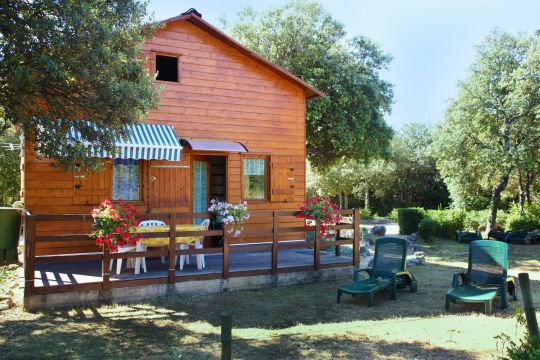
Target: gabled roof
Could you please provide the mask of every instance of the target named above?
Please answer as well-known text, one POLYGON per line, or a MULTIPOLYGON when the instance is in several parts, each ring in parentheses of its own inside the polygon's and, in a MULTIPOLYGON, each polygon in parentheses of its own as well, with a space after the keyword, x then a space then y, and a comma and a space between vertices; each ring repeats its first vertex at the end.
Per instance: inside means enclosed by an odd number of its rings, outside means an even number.
POLYGON ((271 62, 233 39, 209 23, 202 19, 201 15, 195 9, 191 9, 186 12, 178 16, 170 18, 160 21, 161 24, 167 24, 178 21, 187 21, 194 25, 245 55, 261 65, 269 69, 283 78, 304 89, 305 97, 308 99, 325 96, 325 94, 306 82, 297 77, 285 69, 271 62))

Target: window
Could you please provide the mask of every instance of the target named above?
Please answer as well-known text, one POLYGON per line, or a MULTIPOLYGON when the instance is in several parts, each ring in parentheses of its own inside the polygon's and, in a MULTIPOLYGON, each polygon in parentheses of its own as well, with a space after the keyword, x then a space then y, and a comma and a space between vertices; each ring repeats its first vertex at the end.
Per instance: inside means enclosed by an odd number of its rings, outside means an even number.
POLYGON ((113 200, 118 200, 135 201, 140 200, 140 175, 141 171, 140 160, 126 159, 114 159, 113 166, 113 200))
POLYGON ((245 158, 243 163, 244 167, 244 185, 243 194, 245 199, 249 200, 266 199, 267 191, 267 183, 266 179, 267 173, 266 159, 262 158, 245 158))
POLYGON ((178 82, 178 57, 160 55, 156 55, 156 69, 157 75, 156 79, 159 80, 173 82, 178 82))

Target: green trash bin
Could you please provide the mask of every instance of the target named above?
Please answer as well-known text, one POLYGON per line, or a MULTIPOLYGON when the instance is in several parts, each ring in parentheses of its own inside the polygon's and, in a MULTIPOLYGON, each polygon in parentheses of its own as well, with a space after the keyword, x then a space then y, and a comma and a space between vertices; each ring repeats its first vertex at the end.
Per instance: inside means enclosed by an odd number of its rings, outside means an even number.
POLYGON ((9 262, 17 262, 17 248, 20 234, 21 218, 22 209, 20 209, 9 207, 0 207, 0 263, 9 262))

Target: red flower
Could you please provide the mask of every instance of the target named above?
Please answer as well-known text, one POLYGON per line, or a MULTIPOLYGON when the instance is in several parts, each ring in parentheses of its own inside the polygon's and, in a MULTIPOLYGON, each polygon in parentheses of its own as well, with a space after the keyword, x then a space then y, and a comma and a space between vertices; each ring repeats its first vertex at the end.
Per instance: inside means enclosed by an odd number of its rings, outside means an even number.
POLYGON ((117 227, 112 231, 116 234, 120 234, 122 231, 120 227, 117 227))

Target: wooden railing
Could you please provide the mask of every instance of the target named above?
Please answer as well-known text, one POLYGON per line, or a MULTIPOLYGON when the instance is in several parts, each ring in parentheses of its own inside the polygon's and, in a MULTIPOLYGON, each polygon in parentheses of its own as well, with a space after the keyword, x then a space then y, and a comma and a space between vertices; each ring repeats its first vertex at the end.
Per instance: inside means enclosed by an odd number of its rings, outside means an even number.
MULTIPOLYGON (((305 240, 305 228, 301 226, 285 226, 279 221, 286 217, 293 217, 298 213, 294 211, 256 211, 250 212, 251 219, 259 217, 272 217, 272 227, 248 229, 243 230, 244 236, 258 234, 272 240, 239 247, 242 241, 232 237, 225 230, 177 231, 175 226, 181 218, 209 218, 209 213, 195 213, 141 214, 141 220, 156 219, 168 221, 170 228, 168 232, 141 233, 141 238, 169 237, 167 250, 152 250, 140 252, 110 253, 106 250, 96 253, 62 254, 36 256, 36 244, 41 243, 79 241, 92 239, 88 234, 54 235, 37 235, 36 230, 38 222, 71 221, 92 221, 91 215, 27 215, 25 221, 25 297, 42 294, 91 290, 107 290, 112 288, 153 284, 173 284, 178 282, 260 275, 274 275, 281 273, 300 271, 316 271, 327 268, 359 265, 360 227, 360 215, 358 209, 340 211, 340 215, 352 215, 353 220, 351 224, 336 224, 336 230, 353 230, 354 235, 352 239, 337 238, 333 241, 326 241, 322 243, 324 247, 335 246, 336 255, 340 255, 340 245, 353 245, 352 261, 320 264, 321 239, 317 235, 314 242, 285 240, 279 237, 285 234, 303 233, 305 240), (36 265, 79 261, 101 261, 101 281, 76 284, 35 287, 35 275, 36 265), (124 259, 144 257, 160 257, 167 256, 169 260, 167 276, 150 277, 110 281, 110 259, 124 259), (222 254, 223 265, 221 273, 185 275, 177 275, 175 269, 175 256, 180 255, 213 254, 222 254), (269 269, 230 271, 230 252, 256 251, 271 250, 271 263, 269 269), (279 249, 314 248, 313 266, 278 267, 279 249), (176 237, 186 236, 223 236, 223 246, 215 248, 176 250, 176 237)), ((319 234, 319 225, 317 225, 314 233, 319 234)))

